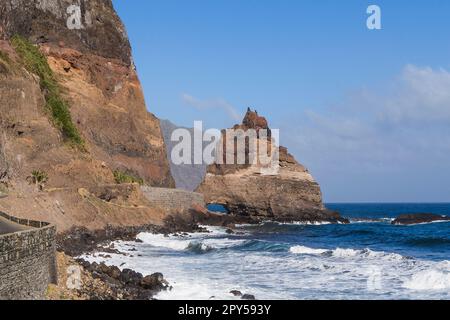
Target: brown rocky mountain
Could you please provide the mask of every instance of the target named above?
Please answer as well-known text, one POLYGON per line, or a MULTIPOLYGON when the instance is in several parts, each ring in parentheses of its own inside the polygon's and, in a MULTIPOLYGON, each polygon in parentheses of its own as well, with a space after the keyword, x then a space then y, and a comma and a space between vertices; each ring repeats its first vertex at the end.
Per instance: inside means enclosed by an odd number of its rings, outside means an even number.
POLYGON ((72 0, 0 0, 0 190, 7 198, 0 199, 0 209, 21 217, 55 222, 61 230, 76 224, 102 228, 106 223, 127 224, 141 224, 158 220, 161 213, 143 198, 138 187, 134 185, 115 186, 117 179, 141 181, 153 186, 175 187, 170 171, 159 120, 147 111, 140 83, 132 61, 130 45, 123 25, 114 10, 110 0, 79 1, 80 6, 73 6, 72 0), (104 194, 116 194, 112 198, 104 194))
MULTIPOLYGON (((246 164, 214 164, 208 167, 205 179, 196 191, 203 193, 207 203, 224 205, 232 214, 254 217, 258 219, 270 219, 282 221, 303 221, 314 222, 318 221, 345 222, 337 213, 326 210, 322 201, 322 195, 320 187, 306 168, 297 162, 284 146, 279 148, 279 174, 265 175, 261 174, 261 165, 249 165, 249 143, 248 141, 244 151, 235 147, 234 152, 246 152, 246 164)), ((258 135, 258 140, 267 139, 271 145, 270 130, 267 120, 249 109, 241 125, 237 125, 232 129, 241 129, 243 133, 253 128, 257 133, 262 129, 269 130, 268 139, 258 135)), ((222 157, 226 158, 226 149, 222 157)))

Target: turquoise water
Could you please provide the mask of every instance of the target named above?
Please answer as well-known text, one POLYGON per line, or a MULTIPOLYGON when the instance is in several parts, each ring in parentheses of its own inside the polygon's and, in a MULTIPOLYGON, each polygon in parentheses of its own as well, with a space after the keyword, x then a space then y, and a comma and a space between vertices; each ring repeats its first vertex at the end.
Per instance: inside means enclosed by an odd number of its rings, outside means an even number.
MULTIPOLYGON (((212 233, 165 237, 161 235, 139 234, 142 243, 117 243, 117 247, 124 251, 136 249, 140 256, 114 256, 105 262, 138 270, 143 273, 162 272, 175 288, 171 292, 160 294, 159 299, 208 299, 212 297, 231 300, 230 290, 238 290, 255 295, 259 299, 450 299, 450 223, 446 222, 407 226, 395 226, 391 224, 392 219, 401 213, 431 213, 450 215, 450 204, 327 204, 328 209, 337 210, 353 222, 348 225, 317 225, 266 223, 255 226, 240 226, 236 234, 230 235, 220 228, 210 228, 212 233), (381 222, 359 222, 358 218, 381 219, 381 222)), ((104 261, 97 257, 88 257, 93 260, 104 261)))

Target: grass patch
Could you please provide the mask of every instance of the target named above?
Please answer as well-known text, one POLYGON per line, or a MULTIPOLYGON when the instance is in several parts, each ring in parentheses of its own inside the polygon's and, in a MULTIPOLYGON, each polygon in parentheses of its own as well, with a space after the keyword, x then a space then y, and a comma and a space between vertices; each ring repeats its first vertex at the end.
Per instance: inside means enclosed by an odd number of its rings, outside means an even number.
POLYGON ((72 120, 67 102, 62 99, 59 86, 45 56, 39 51, 38 47, 34 45, 26 39, 17 35, 11 39, 12 44, 27 70, 35 74, 39 77, 41 90, 44 92, 46 100, 46 108, 49 112, 55 125, 61 132, 65 140, 78 147, 84 148, 84 142, 72 120))
POLYGON ((49 179, 48 174, 44 171, 38 170, 34 170, 28 178, 27 176, 27 180, 30 184, 34 184, 40 191, 44 190, 45 185, 48 181, 49 179))
POLYGON ((3 73, 9 73, 10 71, 10 65, 11 61, 8 55, 4 52, 0 51, 0 74, 3 73))
POLYGON ((141 185, 145 184, 144 183, 144 180, 141 178, 134 175, 123 172, 119 170, 116 170, 113 172, 115 180, 117 184, 130 183, 137 183, 141 185))
POLYGON ((6 63, 9 63, 10 62, 10 58, 9 58, 8 54, 2 51, 0 51, 0 60, 1 60, 6 63))
POLYGON ((6 185, 2 183, 0 183, 0 198, 3 195, 7 195, 8 193, 8 189, 6 185))
POLYGON ((46 172, 39 170, 33 170, 31 176, 32 182, 35 184, 43 184, 47 182, 48 180, 48 175, 46 172))

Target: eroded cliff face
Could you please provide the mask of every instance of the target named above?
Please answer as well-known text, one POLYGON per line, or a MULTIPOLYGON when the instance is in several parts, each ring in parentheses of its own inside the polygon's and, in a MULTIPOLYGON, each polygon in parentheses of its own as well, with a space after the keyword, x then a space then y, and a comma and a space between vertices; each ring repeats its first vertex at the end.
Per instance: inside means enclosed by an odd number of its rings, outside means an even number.
POLYGON ((2 0, 0 4, 0 37, 7 40, 18 33, 36 43, 57 43, 62 42, 65 46, 84 53, 89 53, 106 58, 117 59, 128 65, 131 65, 131 51, 127 35, 124 26, 114 10, 111 0, 2 0))
MULTIPOLYGON (((325 209, 322 200, 322 195, 320 187, 305 167, 298 163, 285 147, 279 147, 279 170, 277 174, 267 175, 262 175, 260 165, 214 164, 208 167, 207 175, 197 191, 204 194, 207 203, 220 204, 228 208, 231 214, 250 216, 258 219, 286 221, 305 221, 309 222, 324 221, 335 222, 344 221, 338 214, 325 209)), ((233 127, 245 131, 252 129, 258 131, 262 129, 268 130, 270 139, 270 129, 267 121, 264 117, 260 117, 257 113, 249 110, 246 115, 242 124, 233 127)), ((258 139, 268 139, 265 137, 258 136, 258 139)), ((248 155, 248 144, 245 151, 248 155)), ((234 152, 239 152, 236 147, 234 152)))
POLYGON ((113 172, 117 170, 143 179, 145 183, 154 186, 174 187, 174 182, 171 176, 158 118, 147 111, 141 87, 132 62, 130 46, 123 25, 113 9, 111 1, 99 0, 0 0, 0 98, 0 188, 10 196, 0 200, 0 208, 17 216, 55 222, 62 230, 74 225, 85 225, 96 228, 109 224, 141 224, 160 221, 162 213, 145 200, 137 186, 117 186, 113 172), (38 45, 39 50, 44 55, 57 83, 62 97, 69 107, 71 118, 83 141, 83 150, 69 145, 46 107, 48 91, 37 74, 26 67, 11 40, 14 35, 19 35, 38 45), (74 4, 80 9, 81 28, 69 29, 66 22, 77 12, 67 9, 74 4), (32 174, 36 170, 47 173, 48 177, 43 190, 37 190, 32 174))

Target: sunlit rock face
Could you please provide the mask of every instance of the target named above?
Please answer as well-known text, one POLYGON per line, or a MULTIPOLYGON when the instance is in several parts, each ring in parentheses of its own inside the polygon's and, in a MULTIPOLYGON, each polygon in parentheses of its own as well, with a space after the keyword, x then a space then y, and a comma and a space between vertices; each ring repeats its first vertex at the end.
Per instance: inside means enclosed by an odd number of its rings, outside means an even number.
POLYGON ((0 200, 0 209, 19 216, 40 219, 56 223, 60 228, 67 228, 75 224, 87 225, 98 228, 110 223, 127 224, 141 224, 160 219, 158 214, 138 192, 125 192, 116 199, 106 202, 102 199, 87 200, 99 186, 116 184, 113 173, 117 170, 141 178, 143 182, 151 186, 174 187, 159 120, 147 110, 141 85, 132 61, 130 44, 124 27, 109 0, 0 0, 0 186, 8 191, 8 198, 0 200), (26 69, 13 47, 11 40, 15 34, 28 39, 44 54, 58 84, 62 98, 67 102, 73 122, 85 143, 85 151, 76 150, 68 145, 46 109, 46 94, 37 75, 26 69), (45 171, 49 177, 44 190, 52 191, 36 193, 35 187, 29 184, 29 178, 33 170, 45 171), (48 219, 39 216, 40 212, 46 212, 48 219), (30 210, 39 207, 43 210, 30 210))
MULTIPOLYGON (((231 214, 251 216, 257 218, 284 221, 306 221, 310 222, 323 221, 335 222, 344 221, 337 213, 327 211, 324 207, 322 200, 322 195, 320 187, 305 167, 298 163, 285 147, 279 147, 278 162, 279 168, 277 173, 268 175, 261 174, 261 165, 239 164, 213 164, 208 167, 207 174, 197 191, 203 193, 207 203, 220 204, 225 206, 231 214)), ((248 110, 241 125, 235 125, 233 129, 246 131, 252 129, 258 133, 265 129, 268 135, 257 134, 259 142, 263 139, 271 142, 271 133, 267 120, 259 115, 254 111, 248 110)), ((243 152, 235 147, 234 152, 243 152)), ((249 153, 248 144, 244 152, 249 153)))

